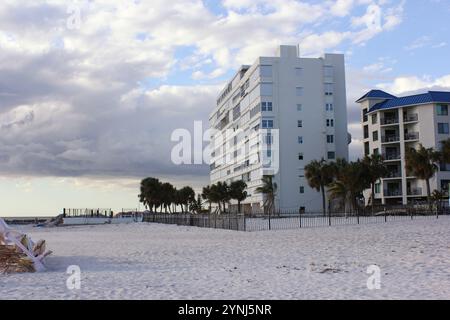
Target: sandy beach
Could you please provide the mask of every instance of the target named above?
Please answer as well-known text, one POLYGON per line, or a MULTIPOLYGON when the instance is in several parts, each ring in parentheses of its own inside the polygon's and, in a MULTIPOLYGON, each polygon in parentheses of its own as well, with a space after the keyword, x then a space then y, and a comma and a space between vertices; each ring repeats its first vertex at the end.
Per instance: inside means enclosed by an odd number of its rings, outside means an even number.
POLYGON ((46 260, 49 271, 43 273, 14 275, 0 275, 0 299, 450 299, 450 218, 445 217, 438 220, 431 219, 381 224, 281 231, 243 232, 140 223, 136 224, 72 227, 45 229, 21 227, 35 239, 42 238, 47 240, 49 249, 55 253, 46 260), (81 290, 69 290, 66 285, 67 269, 71 265, 78 265, 81 270, 81 290), (366 284, 369 276, 366 272, 369 265, 378 265, 381 269, 381 290, 369 290, 366 284))

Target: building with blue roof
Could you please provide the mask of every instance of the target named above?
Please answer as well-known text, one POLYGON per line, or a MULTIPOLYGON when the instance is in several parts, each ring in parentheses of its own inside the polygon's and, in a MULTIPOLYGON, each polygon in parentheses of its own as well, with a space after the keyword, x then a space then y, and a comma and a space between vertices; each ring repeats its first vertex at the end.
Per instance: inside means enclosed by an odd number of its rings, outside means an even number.
MULTIPOLYGON (((449 114, 450 98, 450 92, 438 91, 430 91, 425 93, 401 97, 397 97, 381 90, 371 90, 356 101, 361 105, 361 119, 363 130, 364 155, 381 154, 389 169, 389 173, 386 178, 380 180, 375 186, 375 202, 381 204, 407 204, 426 200, 427 194, 426 182, 411 175, 406 169, 405 152, 410 148, 418 148, 420 144, 427 148, 439 149, 442 141, 450 138, 450 118, 449 114)), ((450 165, 441 165, 438 172, 431 181, 431 191, 438 190, 448 193, 450 182, 450 165)), ((367 189, 365 196, 368 205, 370 203, 371 191, 367 189)))

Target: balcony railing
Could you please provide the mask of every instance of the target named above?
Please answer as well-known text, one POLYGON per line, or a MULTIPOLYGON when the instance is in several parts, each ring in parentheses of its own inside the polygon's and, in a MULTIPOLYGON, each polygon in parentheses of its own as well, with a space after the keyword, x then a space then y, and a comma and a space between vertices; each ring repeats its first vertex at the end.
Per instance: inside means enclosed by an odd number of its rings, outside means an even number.
POLYGON ((399 122, 400 121, 396 118, 382 118, 380 122, 381 122, 381 125, 387 125, 398 124, 399 122))
POLYGON ((419 118, 418 119, 418 114, 410 114, 405 116, 404 117, 404 122, 417 122, 419 118))
POLYGON ((402 176, 400 171, 391 171, 393 172, 389 172, 385 177, 386 178, 401 178, 402 176))
POLYGON ((402 191, 400 190, 385 190, 384 192, 384 196, 389 197, 393 197, 402 196, 402 191))
POLYGON ((420 137, 418 132, 413 132, 405 134, 405 141, 418 140, 419 140, 419 136, 420 137))
POLYGON ((383 143, 398 142, 400 141, 400 137, 398 136, 384 136, 383 135, 382 140, 383 143))
POLYGON ((422 188, 414 188, 412 189, 408 189, 408 196, 420 196, 424 193, 422 193, 422 188))
POLYGON ((400 153, 394 153, 390 154, 386 154, 383 156, 385 160, 389 161, 392 160, 400 160, 401 158, 401 157, 400 153))

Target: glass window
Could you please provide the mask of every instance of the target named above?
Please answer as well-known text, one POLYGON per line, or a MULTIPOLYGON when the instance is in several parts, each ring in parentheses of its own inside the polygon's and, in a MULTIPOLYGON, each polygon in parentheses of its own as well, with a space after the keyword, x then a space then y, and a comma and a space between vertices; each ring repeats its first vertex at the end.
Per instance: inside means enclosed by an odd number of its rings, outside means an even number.
POLYGON ((374 131, 373 134, 373 141, 378 141, 378 131, 374 131))
POLYGON ((273 109, 273 107, 272 102, 267 102, 267 111, 272 111, 273 109))
POLYGON ((302 122, 302 120, 298 120, 298 127, 303 127, 302 122))
POLYGON ((267 103, 266 102, 262 102, 261 105, 261 111, 267 111, 267 103))
POLYGON ((296 95, 299 96, 303 96, 304 90, 302 87, 297 87, 296 90, 296 95))
POLYGON ((448 116, 448 105, 438 105, 436 106, 437 110, 437 115, 442 116, 448 116))
POLYGON ((447 123, 438 123, 438 133, 441 134, 449 134, 449 124, 447 123))
POLYGON ((273 120, 262 120, 262 128, 273 128, 273 120))
POLYGON ((331 144, 334 143, 334 136, 332 135, 327 135, 327 143, 331 144))
POLYGON ((333 95, 333 84, 328 83, 326 84, 325 85, 325 95, 333 95))
POLYGON ((302 111, 302 104, 297 104, 297 111, 302 111))
POLYGON ((329 127, 334 127, 334 119, 327 119, 326 122, 326 126, 329 127))
POLYGON ((305 191, 305 190, 304 186, 301 186, 300 188, 300 192, 302 195, 305 191))
POLYGON ((272 77, 272 66, 270 65, 261 65, 260 67, 260 71, 261 77, 272 77))
POLYGON ((381 192, 381 185, 382 184, 379 183, 375 184, 375 192, 376 194, 380 194, 381 192))
POLYGON ((377 114, 373 114, 372 117, 372 124, 377 124, 377 120, 378 120, 377 114))
POLYGON ((303 144, 303 137, 301 136, 298 137, 298 142, 299 144, 303 144))
POLYGON ((326 111, 333 111, 333 104, 329 103, 327 103, 326 106, 326 111))
POLYGON ((328 159, 330 160, 334 160, 336 158, 335 153, 336 152, 328 152, 328 159))
POLYGON ((304 156, 303 153, 299 153, 299 158, 298 156, 299 160, 304 160, 304 156))

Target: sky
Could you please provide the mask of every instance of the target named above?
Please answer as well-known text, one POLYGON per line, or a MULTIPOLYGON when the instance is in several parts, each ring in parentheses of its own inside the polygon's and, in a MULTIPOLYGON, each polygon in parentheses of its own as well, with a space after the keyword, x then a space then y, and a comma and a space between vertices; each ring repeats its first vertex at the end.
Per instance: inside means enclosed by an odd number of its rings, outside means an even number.
POLYGON ((197 191, 209 181, 207 165, 176 165, 171 162, 172 132, 179 128, 192 129, 196 120, 206 124, 219 92, 240 65, 251 64, 260 56, 272 56, 280 44, 299 44, 302 56, 318 57, 326 53, 345 53, 346 60, 349 132, 354 136, 350 150, 352 160, 358 158, 362 152, 359 106, 354 101, 371 88, 380 88, 398 96, 431 89, 450 90, 450 0, 368 0, 307 1, 287 0, 153 0, 149 1, 63 0, 1 0, 0 9, 0 216, 55 216, 64 208, 139 208, 137 195, 141 178, 154 176, 180 187, 191 184, 197 191))

